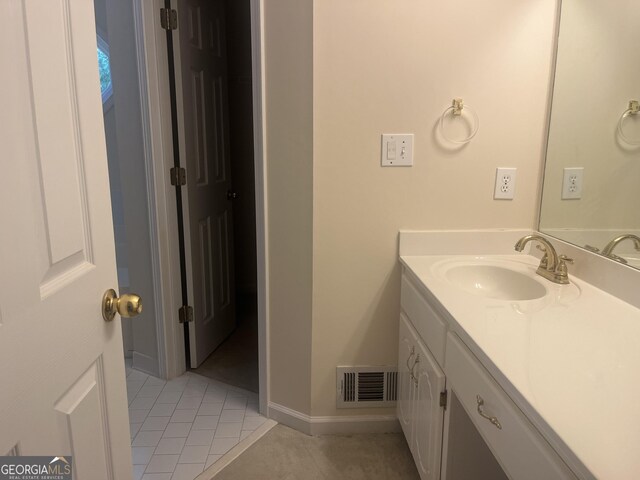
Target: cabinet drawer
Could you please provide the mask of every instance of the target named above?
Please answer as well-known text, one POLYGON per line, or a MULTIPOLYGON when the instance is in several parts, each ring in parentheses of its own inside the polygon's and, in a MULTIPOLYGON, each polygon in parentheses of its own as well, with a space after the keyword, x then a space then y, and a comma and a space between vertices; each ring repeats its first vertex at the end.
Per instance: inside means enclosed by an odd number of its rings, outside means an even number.
POLYGON ((419 292, 406 275, 403 275, 401 285, 401 305, 421 339, 427 346, 441 366, 445 359, 446 326, 445 322, 441 320, 425 299, 419 292))
POLYGON ((513 480, 536 480, 577 479, 551 447, 468 349, 455 334, 449 333, 447 339, 445 369, 450 387, 456 395, 507 475, 513 480), (501 430, 489 420, 481 416, 478 410, 478 396, 485 402, 481 408, 486 415, 495 417, 500 424, 501 430))

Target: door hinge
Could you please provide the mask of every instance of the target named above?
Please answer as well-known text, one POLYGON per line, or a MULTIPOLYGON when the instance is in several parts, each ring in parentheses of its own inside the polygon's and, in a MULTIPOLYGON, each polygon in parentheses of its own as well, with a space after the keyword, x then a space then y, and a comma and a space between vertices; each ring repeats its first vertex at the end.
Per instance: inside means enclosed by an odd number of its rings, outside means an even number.
POLYGON ((184 306, 180 307, 178 312, 179 314, 179 322, 182 323, 188 323, 193 321, 193 309, 192 307, 187 305, 182 305, 184 306))
POLYGON ((175 9, 161 8, 160 13, 161 27, 166 30, 176 30, 178 26, 177 16, 177 12, 175 9))
POLYGON ((186 185, 186 170, 181 167, 172 167, 170 170, 171 185, 175 186, 178 185, 183 186, 181 185, 186 185))
POLYGON ((440 400, 439 404, 440 406, 445 408, 446 409, 448 397, 448 391, 446 390, 440 393, 440 400))

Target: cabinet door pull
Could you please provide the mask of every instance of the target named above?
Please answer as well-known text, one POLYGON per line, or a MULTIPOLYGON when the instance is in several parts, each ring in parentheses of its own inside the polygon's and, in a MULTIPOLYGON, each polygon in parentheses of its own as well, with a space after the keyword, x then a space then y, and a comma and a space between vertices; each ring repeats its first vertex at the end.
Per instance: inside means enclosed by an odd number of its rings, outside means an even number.
POLYGON ((410 372, 412 372, 412 367, 408 365, 411 359, 415 354, 415 346, 412 346, 410 353, 406 361, 407 370, 410 372))
POLYGON ((488 414, 484 413, 483 407, 484 405, 484 401, 480 395, 476 395, 477 405, 477 410, 481 417, 482 417, 488 420, 497 428, 501 430, 503 428, 502 427, 497 417, 486 415, 488 414))
POLYGON ((410 373, 411 377, 416 385, 417 387, 418 383, 418 380, 415 375, 414 373, 414 369, 417 364, 420 363, 420 354, 417 354, 416 359, 414 362, 412 367, 411 368, 410 373))

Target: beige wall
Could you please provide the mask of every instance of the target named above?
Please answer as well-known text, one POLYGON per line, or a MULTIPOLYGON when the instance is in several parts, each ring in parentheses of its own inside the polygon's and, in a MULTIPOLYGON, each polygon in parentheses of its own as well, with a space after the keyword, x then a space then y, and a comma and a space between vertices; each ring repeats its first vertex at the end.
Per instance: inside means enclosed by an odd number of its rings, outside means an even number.
POLYGON ((314 211, 312 415, 354 415, 365 411, 335 409, 335 367, 341 364, 396 364, 400 271, 397 261, 397 234, 399 229, 439 229, 509 227, 534 228, 545 124, 556 4, 554 0, 429 1, 421 0, 322 0, 314 3, 314 211), (476 138, 465 147, 454 151, 439 141, 435 126, 442 112, 458 95, 475 108, 482 124, 476 138), (413 168, 380 168, 380 137, 382 133, 415 133, 415 158, 413 168), (493 201, 495 170, 499 165, 519 168, 515 201, 493 201))
POLYGON ((335 369, 336 365, 396 364, 400 273, 397 261, 397 234, 399 229, 534 228, 548 97, 556 0, 429 1, 425 0, 265 0, 265 17, 270 309, 271 401, 313 416, 367 414, 381 410, 335 410, 335 369), (482 124, 475 140, 460 149, 442 142, 435 128, 441 113, 458 95, 475 108, 482 124), (415 133, 415 158, 413 168, 380 168, 380 135, 384 133, 415 133), (515 201, 493 201, 495 169, 499 165, 519 168, 515 201))
POLYGON ((270 400, 308 415, 310 408, 312 257, 312 176, 313 172, 312 63, 312 0, 265 1, 264 16, 266 90, 265 95, 267 152, 268 252, 269 286, 270 400))
MULTIPOLYGON (((640 228, 640 217, 636 209, 640 202, 640 189, 637 182, 640 175, 639 148, 623 144, 616 134, 617 123, 631 98, 640 100, 640 64, 637 60, 640 37, 638 26, 640 7, 637 2, 618 0, 603 2, 596 0, 564 0, 563 4, 549 144, 541 218, 542 229, 570 228, 574 229, 635 231, 640 228), (582 198, 578 200, 561 200, 563 169, 566 167, 584 167, 584 186, 582 198)), ((602 248, 614 233, 600 235, 596 232, 583 232, 580 245, 587 243, 602 248)), ((625 123, 625 133, 640 139, 640 118, 629 118, 625 123)))

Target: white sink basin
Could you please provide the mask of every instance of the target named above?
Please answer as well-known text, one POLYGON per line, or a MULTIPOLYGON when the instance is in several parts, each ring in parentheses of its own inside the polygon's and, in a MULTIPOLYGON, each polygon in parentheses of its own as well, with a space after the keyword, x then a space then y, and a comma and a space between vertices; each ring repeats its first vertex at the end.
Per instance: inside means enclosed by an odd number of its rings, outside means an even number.
POLYGON ((534 300, 545 296, 548 292, 543 285, 527 274, 504 267, 495 265, 455 265, 445 271, 444 278, 450 283, 468 292, 494 299, 513 301, 534 300))
POLYGON ((452 256, 434 261, 428 266, 429 273, 437 279, 442 287, 439 291, 441 295, 452 295, 460 301, 459 293, 470 294, 493 304, 504 302, 510 304, 520 313, 531 313, 540 309, 559 304, 566 304, 575 300, 581 295, 581 290, 570 278, 570 284, 566 285, 556 284, 536 274, 539 259, 525 255, 496 255, 494 256, 452 256))

